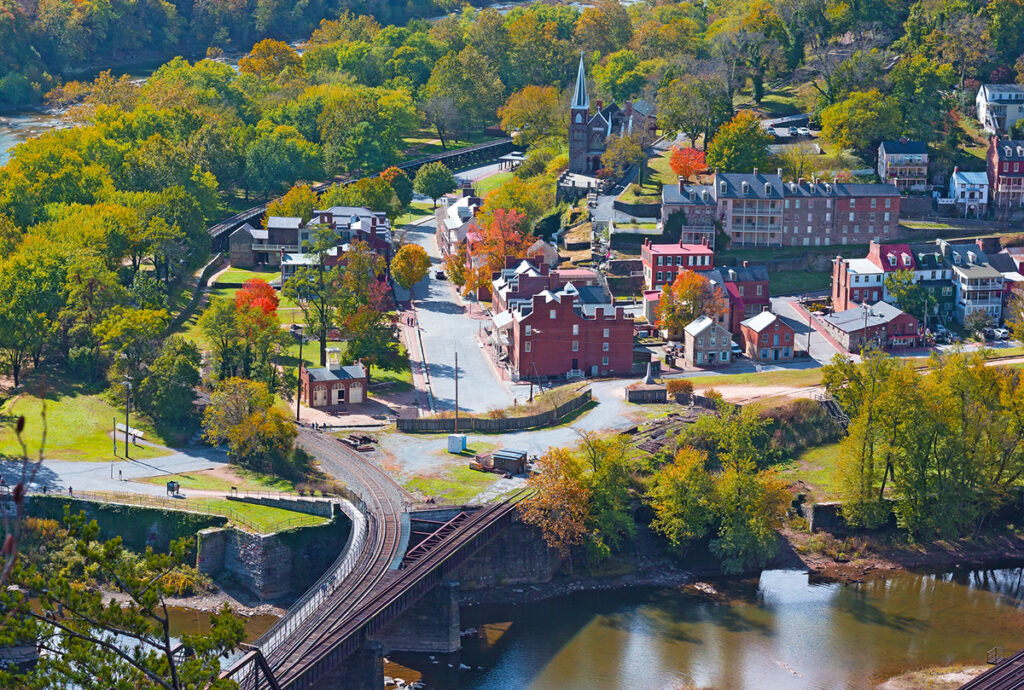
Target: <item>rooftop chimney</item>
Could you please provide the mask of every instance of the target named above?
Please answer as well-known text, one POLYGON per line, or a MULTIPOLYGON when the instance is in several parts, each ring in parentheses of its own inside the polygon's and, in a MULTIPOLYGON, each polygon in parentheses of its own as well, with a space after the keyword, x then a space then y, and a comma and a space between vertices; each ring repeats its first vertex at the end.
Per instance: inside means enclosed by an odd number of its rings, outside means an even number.
POLYGON ((753 175, 756 176, 758 175, 758 169, 759 168, 755 167, 753 169, 753 175))
POLYGON ((780 168, 777 168, 777 175, 780 179, 781 178, 783 174, 783 170, 780 166, 780 168))
POLYGON ((744 260, 742 261, 742 265, 744 268, 748 268, 749 266, 749 262, 748 260, 744 260))
POLYGON ((801 187, 803 187, 805 183, 805 178, 801 177, 802 178, 798 178, 798 185, 801 187))
POLYGON ((596 104, 597 111, 601 111, 603 106, 603 102, 602 100, 598 100, 597 99, 596 104))

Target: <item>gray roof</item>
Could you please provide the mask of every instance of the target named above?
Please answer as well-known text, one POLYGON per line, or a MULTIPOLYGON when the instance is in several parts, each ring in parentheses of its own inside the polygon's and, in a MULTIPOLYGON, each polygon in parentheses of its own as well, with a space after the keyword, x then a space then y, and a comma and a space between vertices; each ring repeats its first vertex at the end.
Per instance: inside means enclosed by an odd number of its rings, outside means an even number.
POLYGON ((639 99, 633 102, 633 109, 640 114, 650 118, 655 115, 655 105, 643 99, 639 99))
POLYGON ((885 141, 881 142, 880 147, 881 152, 888 155, 897 154, 927 154, 928 150, 927 145, 921 141, 900 140, 898 141, 885 141))
POLYGON ((939 245, 942 249, 944 255, 953 270, 967 278, 1001 278, 1002 274, 992 267, 986 254, 974 242, 960 243, 953 243, 940 240, 939 245))
POLYGON ((662 187, 663 203, 672 204, 705 205, 716 205, 717 203, 713 185, 683 185, 681 190, 678 184, 669 184, 662 187))
POLYGON ((979 91, 984 94, 985 102, 1001 104, 1011 103, 1020 103, 1021 99, 999 97, 995 94, 1004 94, 1010 96, 1024 94, 1024 87, 1019 85, 1010 83, 1011 84, 985 84, 981 85, 979 91))
POLYGON ((996 152, 1000 160, 1006 160, 1011 161, 1015 160, 1019 161, 1024 160, 1024 140, 1015 140, 999 138, 995 143, 996 152))
POLYGON ((813 198, 844 197, 879 196, 886 196, 899 197, 901 192, 892 184, 870 183, 865 184, 834 182, 820 179, 816 181, 806 179, 802 185, 797 181, 790 181, 785 184, 785 197, 809 197, 813 198))
POLYGON ((843 332, 850 333, 864 329, 866 323, 868 328, 887 324, 905 312, 896 307, 883 301, 870 306, 865 322, 865 310, 861 307, 856 307, 821 317, 825 321, 843 332))
POLYGON ((747 326, 756 332, 760 332, 778 320, 778 316, 770 311, 762 311, 762 312, 741 322, 741 325, 747 326))
POLYGON ((718 283, 733 282, 746 282, 769 281, 769 273, 766 267, 762 265, 745 266, 739 265, 735 266, 722 266, 706 273, 705 275, 708 279, 718 283))
POLYGON ((910 244, 908 246, 914 256, 918 270, 935 270, 948 268, 948 263, 937 245, 929 243, 923 244, 910 244))
POLYGON ((690 335, 695 336, 714 326, 716 321, 705 315, 699 317, 690 323, 684 328, 684 332, 690 335))
POLYGON ((287 217, 269 216, 267 222, 267 227, 277 229, 299 229, 302 224, 302 217, 287 217))
POLYGON ((781 177, 775 175, 736 173, 716 173, 714 187, 717 198, 770 198, 781 199, 783 195, 783 185, 781 177))
POLYGON ((994 269, 1002 273, 1017 272, 1018 268, 1012 257, 1008 254, 1004 253, 988 254, 988 262, 994 269))
POLYGON ((716 173, 714 185, 681 185, 676 184, 664 185, 662 193, 663 203, 681 205, 717 204, 718 199, 776 199, 796 197, 823 198, 841 198, 875 196, 900 197, 900 192, 893 184, 869 184, 832 182, 824 180, 785 181, 777 174, 716 173), (707 200, 702 197, 701 191, 709 191, 707 200))
POLYGON ((581 51, 576 84, 573 99, 572 108, 576 108, 589 109, 589 99, 586 87, 586 78, 583 54, 581 51))
POLYGON ((306 368, 311 381, 328 381, 343 380, 366 379, 366 371, 362 364, 356 363, 357 364, 332 368, 327 367, 317 368, 306 368))

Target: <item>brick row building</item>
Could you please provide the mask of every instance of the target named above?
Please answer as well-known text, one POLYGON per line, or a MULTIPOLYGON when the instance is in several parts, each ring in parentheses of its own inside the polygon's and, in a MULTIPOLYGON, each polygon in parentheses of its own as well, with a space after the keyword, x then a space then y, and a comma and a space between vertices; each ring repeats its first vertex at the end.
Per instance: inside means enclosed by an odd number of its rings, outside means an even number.
POLYGON ((715 172, 711 185, 693 185, 681 180, 676 184, 663 187, 662 224, 666 225, 673 214, 683 212, 685 228, 704 223, 712 232, 717 224, 735 246, 821 246, 865 243, 870 240, 880 241, 896 234, 899 220, 900 192, 895 186, 887 184, 857 184, 813 179, 784 182, 780 168, 776 174, 762 174, 755 168, 752 174, 715 172))

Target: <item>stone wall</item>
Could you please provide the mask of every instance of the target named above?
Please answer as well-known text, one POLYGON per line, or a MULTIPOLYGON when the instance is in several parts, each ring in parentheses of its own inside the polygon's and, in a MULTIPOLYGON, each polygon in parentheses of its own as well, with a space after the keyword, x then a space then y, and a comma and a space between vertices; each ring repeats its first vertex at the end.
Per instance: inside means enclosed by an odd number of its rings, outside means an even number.
POLYGON ((65 505, 69 507, 72 515, 84 511, 87 518, 96 521, 100 530, 100 538, 106 540, 120 535, 126 547, 135 550, 143 550, 147 545, 159 550, 166 550, 172 540, 195 536, 197 531, 213 526, 223 526, 228 521, 224 517, 172 511, 164 509, 100 503, 50 495, 32 495, 26 503, 26 514, 33 517, 63 521, 65 505))
POLYGON ((199 534, 196 565, 199 570, 214 577, 228 575, 261 600, 276 600, 301 594, 314 584, 345 548, 351 527, 349 520, 340 513, 329 524, 313 527, 299 528, 271 535, 257 535, 231 528, 214 528, 202 530, 199 534))
POLYGON ((228 495, 228 500, 261 505, 330 518, 334 512, 332 503, 328 501, 319 501, 297 498, 232 496, 228 495))
POLYGON ((458 578, 462 589, 480 589, 489 587, 519 584, 544 583, 551 580, 558 566, 558 557, 544 542, 539 529, 524 524, 517 520, 505 529, 489 544, 458 568, 458 578))

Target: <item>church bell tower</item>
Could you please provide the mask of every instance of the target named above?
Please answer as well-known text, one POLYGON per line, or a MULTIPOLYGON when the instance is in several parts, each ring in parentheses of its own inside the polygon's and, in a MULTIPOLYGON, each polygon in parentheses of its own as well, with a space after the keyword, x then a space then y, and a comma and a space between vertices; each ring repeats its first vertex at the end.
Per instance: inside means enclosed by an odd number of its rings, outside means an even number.
POLYGON ((584 60, 581 52, 577 78, 570 110, 569 139, 569 169, 571 173, 587 174, 591 173, 587 157, 588 144, 589 100, 587 92, 584 60))

